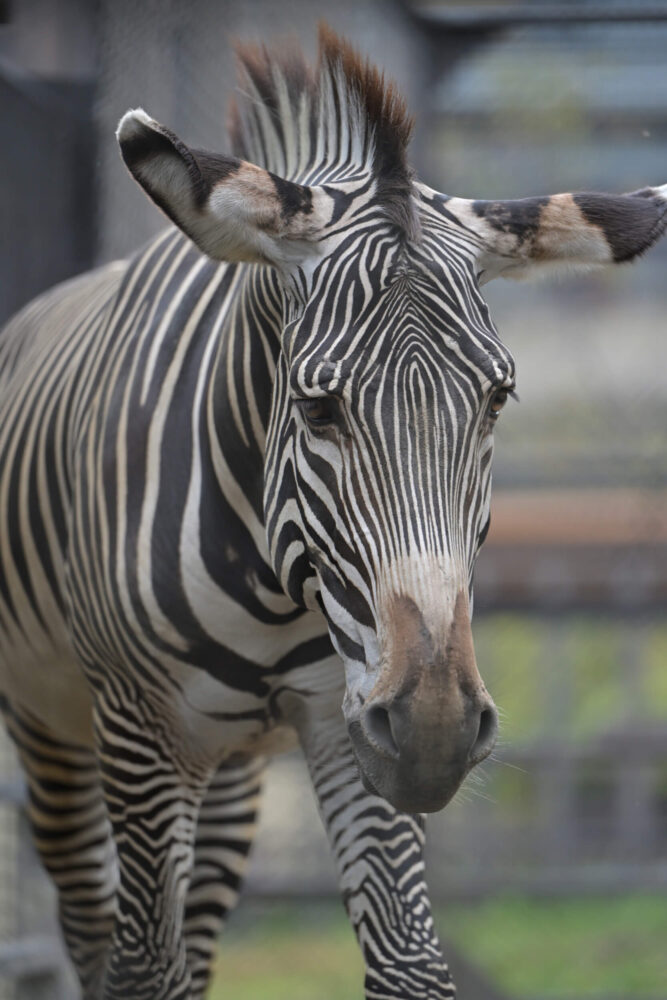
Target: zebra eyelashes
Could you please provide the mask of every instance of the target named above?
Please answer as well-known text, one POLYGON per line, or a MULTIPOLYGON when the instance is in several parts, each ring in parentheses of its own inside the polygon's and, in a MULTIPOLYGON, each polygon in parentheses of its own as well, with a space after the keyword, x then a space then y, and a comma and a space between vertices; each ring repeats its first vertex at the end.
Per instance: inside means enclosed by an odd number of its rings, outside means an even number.
POLYGON ((506 404, 509 393, 506 388, 498 389, 492 398, 489 409, 489 416, 495 421, 506 404))
POLYGON ((497 389, 492 398, 489 408, 489 416, 492 420, 496 420, 504 407, 509 396, 518 401, 519 398, 515 390, 515 385, 501 387, 497 389))
MULTIPOLYGON (((318 396, 316 397, 298 398, 294 401, 302 417, 309 428, 317 433, 332 428, 342 429, 343 423, 343 415, 340 400, 334 396, 318 396)), ((498 387, 491 399, 488 410, 488 418, 493 421, 497 420, 509 397, 518 400, 518 396, 513 385, 498 387)))
POLYGON ((341 407, 338 398, 330 396, 319 396, 294 400, 307 425, 317 432, 340 424, 342 419, 341 407))

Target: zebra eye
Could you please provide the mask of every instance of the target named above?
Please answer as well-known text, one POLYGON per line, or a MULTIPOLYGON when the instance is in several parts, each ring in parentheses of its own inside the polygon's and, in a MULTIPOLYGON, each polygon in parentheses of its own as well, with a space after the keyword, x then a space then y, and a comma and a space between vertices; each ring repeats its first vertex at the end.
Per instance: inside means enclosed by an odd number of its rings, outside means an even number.
POLYGON ((335 423, 339 414, 339 407, 336 399, 332 397, 316 397, 311 398, 296 400, 300 411, 309 425, 315 428, 323 428, 335 423))
POLYGON ((512 392, 512 389, 508 387, 500 387, 495 393, 491 400, 489 412, 491 419, 496 420, 506 403, 509 396, 512 392))

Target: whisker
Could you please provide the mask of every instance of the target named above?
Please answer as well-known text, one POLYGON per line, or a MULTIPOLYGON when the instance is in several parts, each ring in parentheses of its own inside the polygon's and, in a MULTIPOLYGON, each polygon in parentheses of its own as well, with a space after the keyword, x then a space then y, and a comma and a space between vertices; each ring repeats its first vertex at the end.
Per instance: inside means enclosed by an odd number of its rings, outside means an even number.
POLYGON ((490 755, 487 759, 496 763, 500 764, 504 766, 518 771, 525 774, 529 774, 530 773, 527 769, 513 763, 506 761, 501 758, 494 755, 490 755))

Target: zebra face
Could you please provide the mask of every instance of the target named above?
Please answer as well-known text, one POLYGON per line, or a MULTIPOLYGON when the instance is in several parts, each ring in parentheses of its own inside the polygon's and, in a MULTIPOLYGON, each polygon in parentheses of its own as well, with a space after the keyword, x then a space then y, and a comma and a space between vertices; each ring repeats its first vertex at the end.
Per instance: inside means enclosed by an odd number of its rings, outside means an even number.
POLYGON ((407 811, 433 811, 447 803, 470 768, 492 751, 496 730, 496 711, 476 668, 470 625, 472 570, 489 514, 493 425, 514 382, 514 365, 491 324, 468 258, 447 240, 441 217, 432 222, 432 205, 423 217, 420 243, 407 246, 382 225, 363 239, 351 268, 348 249, 323 263, 313 279, 314 293, 300 313, 286 324, 267 450, 265 489, 266 521, 274 567, 285 589, 297 603, 322 610, 346 670, 345 719, 366 786, 407 811))
POLYGON ((508 201, 479 201, 441 195, 415 181, 406 159, 411 123, 402 101, 381 76, 325 30, 317 70, 252 49, 243 56, 242 89, 249 99, 236 109, 232 136, 238 157, 192 149, 141 110, 126 113, 117 130, 123 158, 141 186, 206 255, 238 265, 247 261, 272 270, 264 284, 255 270, 242 293, 246 335, 240 354, 277 362, 264 462, 264 514, 272 565, 286 593, 298 604, 322 611, 345 666, 346 688, 343 709, 364 782, 398 807, 410 811, 432 811, 445 805, 469 769, 492 750, 497 715, 476 668, 469 621, 473 562, 488 520, 493 424, 514 383, 514 362, 497 338, 477 285, 498 276, 522 276, 547 269, 585 269, 636 258, 659 238, 667 226, 667 185, 618 196, 594 193, 561 194, 508 201))

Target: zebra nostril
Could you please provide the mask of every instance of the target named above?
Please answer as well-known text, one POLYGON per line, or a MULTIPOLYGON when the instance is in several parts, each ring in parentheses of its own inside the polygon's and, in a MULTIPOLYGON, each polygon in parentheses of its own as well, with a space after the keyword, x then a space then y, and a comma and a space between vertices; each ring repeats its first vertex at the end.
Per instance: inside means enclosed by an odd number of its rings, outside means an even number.
POLYGON ((495 744, 498 730, 498 717, 496 707, 492 705, 482 710, 479 721, 477 735, 474 743, 470 752, 470 760, 472 764, 476 764, 480 762, 490 754, 495 744))
POLYGON ((394 758, 398 758, 400 754, 392 729, 389 711, 383 705, 374 705, 367 709, 364 720, 366 733, 372 742, 385 753, 394 758))

